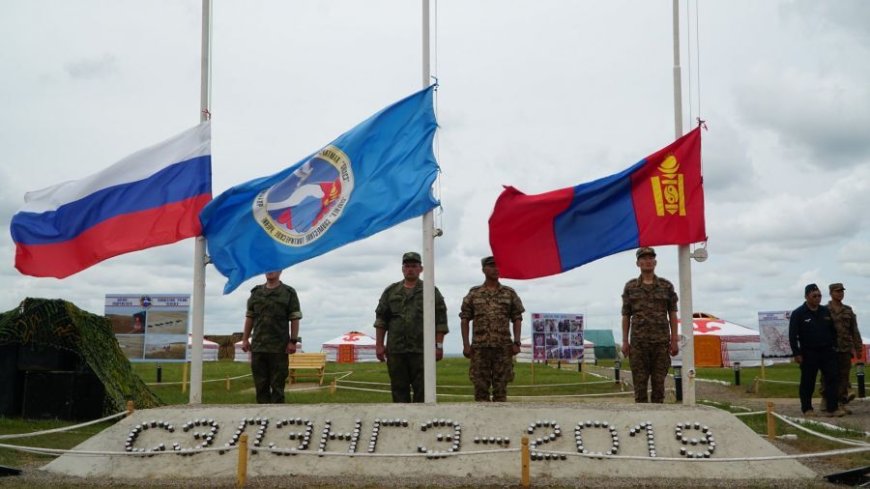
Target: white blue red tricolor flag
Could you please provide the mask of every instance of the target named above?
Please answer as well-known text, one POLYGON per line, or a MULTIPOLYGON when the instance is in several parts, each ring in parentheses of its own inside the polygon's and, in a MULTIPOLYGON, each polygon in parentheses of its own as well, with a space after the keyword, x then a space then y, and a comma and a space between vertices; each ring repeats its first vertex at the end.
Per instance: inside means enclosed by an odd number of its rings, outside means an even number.
POLYGON ((269 271, 283 269, 379 232, 414 217, 420 216, 438 205, 431 188, 439 169, 432 150, 432 142, 437 125, 433 105, 433 85, 382 110, 308 157, 273 175, 252 180, 229 189, 207 205, 200 216, 211 262, 228 280, 223 293, 229 293, 250 277, 269 271))
POLYGON ((205 122, 165 141, 132 154, 103 170, 80 180, 66 182, 26 194, 24 206, 13 216, 10 228, 16 247, 15 266, 21 273, 34 276, 64 278, 109 258, 125 253, 174 242, 199 235, 201 230, 198 214, 211 199, 211 179, 210 122, 205 122))

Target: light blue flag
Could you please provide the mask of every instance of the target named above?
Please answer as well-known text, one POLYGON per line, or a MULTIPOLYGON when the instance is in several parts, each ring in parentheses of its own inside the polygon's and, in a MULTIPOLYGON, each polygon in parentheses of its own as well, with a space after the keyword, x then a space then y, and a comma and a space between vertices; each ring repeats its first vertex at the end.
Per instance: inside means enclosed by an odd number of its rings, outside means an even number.
POLYGON ((382 110, 318 151, 279 173, 247 182, 229 189, 210 202, 200 214, 203 232, 208 241, 208 252, 215 267, 228 279, 223 293, 230 293, 248 278, 269 271, 283 269, 374 234, 433 209, 440 203, 432 196, 431 188, 439 169, 432 150, 432 142, 437 125, 433 108, 433 85, 382 110))

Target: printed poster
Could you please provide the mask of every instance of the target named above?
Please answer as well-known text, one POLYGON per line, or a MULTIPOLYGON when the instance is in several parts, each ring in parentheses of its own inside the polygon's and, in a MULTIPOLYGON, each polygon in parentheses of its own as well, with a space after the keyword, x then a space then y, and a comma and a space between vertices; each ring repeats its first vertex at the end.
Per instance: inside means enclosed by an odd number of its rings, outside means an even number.
POLYGON ((762 358, 783 358, 792 356, 792 351, 789 341, 789 323, 791 311, 771 311, 758 313, 760 339, 762 355, 762 358))
POLYGON ((557 360, 576 361, 582 361, 584 352, 583 339, 583 331, 584 323, 582 314, 560 313, 532 313, 532 333, 533 361, 557 360))
POLYGON ((186 361, 189 329, 190 294, 107 294, 105 302, 105 315, 110 320, 112 329, 121 348, 127 358, 132 361, 186 361))

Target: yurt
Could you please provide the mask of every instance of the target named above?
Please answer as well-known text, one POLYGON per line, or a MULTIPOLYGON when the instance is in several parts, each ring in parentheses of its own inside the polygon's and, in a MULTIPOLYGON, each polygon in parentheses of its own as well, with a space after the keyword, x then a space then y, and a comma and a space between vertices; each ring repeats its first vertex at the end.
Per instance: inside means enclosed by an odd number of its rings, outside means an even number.
MULTIPOLYGON (((516 357, 516 361, 522 363, 531 363, 533 359, 532 336, 522 338, 521 343, 520 352, 516 357)), ((592 342, 584 338, 583 363, 590 363, 594 364, 596 361, 595 343, 592 342)))
POLYGON ((584 339, 587 339, 594 344, 595 358, 599 361, 607 359, 617 359, 617 349, 612 330, 606 330, 586 329, 584 332, 584 339))
MULTIPOLYGON (((694 313, 693 322, 695 367, 731 367, 736 362, 740 362, 741 366, 761 366, 761 351, 760 336, 758 331, 727 321, 705 313, 694 313)), ((682 365, 682 355, 679 354, 671 360, 673 365, 682 365)), ((681 353, 685 346, 685 337, 681 335, 681 353)))
MULTIPOLYGON (((203 361, 217 361, 220 348, 219 344, 215 342, 205 339, 203 339, 203 361)), ((192 335, 188 335, 187 350, 188 358, 191 358, 192 342, 192 335)))
POLYGON ((350 331, 322 344, 322 350, 326 355, 327 361, 342 363, 373 362, 377 362, 376 351, 376 343, 375 339, 368 335, 357 331, 350 331))
MULTIPOLYGON (((240 341, 235 343, 234 344, 234 361, 239 362, 245 362, 250 363, 251 359, 250 352, 244 352, 242 349, 242 342, 240 341)), ((296 353, 303 353, 302 345, 301 341, 296 344, 296 353)))

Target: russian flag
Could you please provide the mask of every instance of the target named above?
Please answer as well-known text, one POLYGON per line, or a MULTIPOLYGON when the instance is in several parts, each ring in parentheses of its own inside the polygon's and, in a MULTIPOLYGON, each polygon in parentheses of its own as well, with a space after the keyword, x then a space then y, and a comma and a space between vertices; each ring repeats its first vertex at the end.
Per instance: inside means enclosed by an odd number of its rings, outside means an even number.
POLYGON ((130 155, 98 173, 79 180, 66 182, 26 194, 24 206, 11 218, 11 233, 16 246, 15 266, 21 273, 34 276, 64 278, 111 257, 125 253, 174 242, 201 234, 198 214, 211 199, 211 175, 210 122, 205 122, 165 141, 130 155))
POLYGON ((497 200, 489 222, 491 247, 502 278, 527 279, 558 274, 609 255, 638 247, 675 244, 682 245, 706 240, 701 163, 701 145, 700 128, 696 128, 666 147, 650 155, 624 171, 592 182, 536 195, 527 195, 512 187, 506 187, 497 200))

